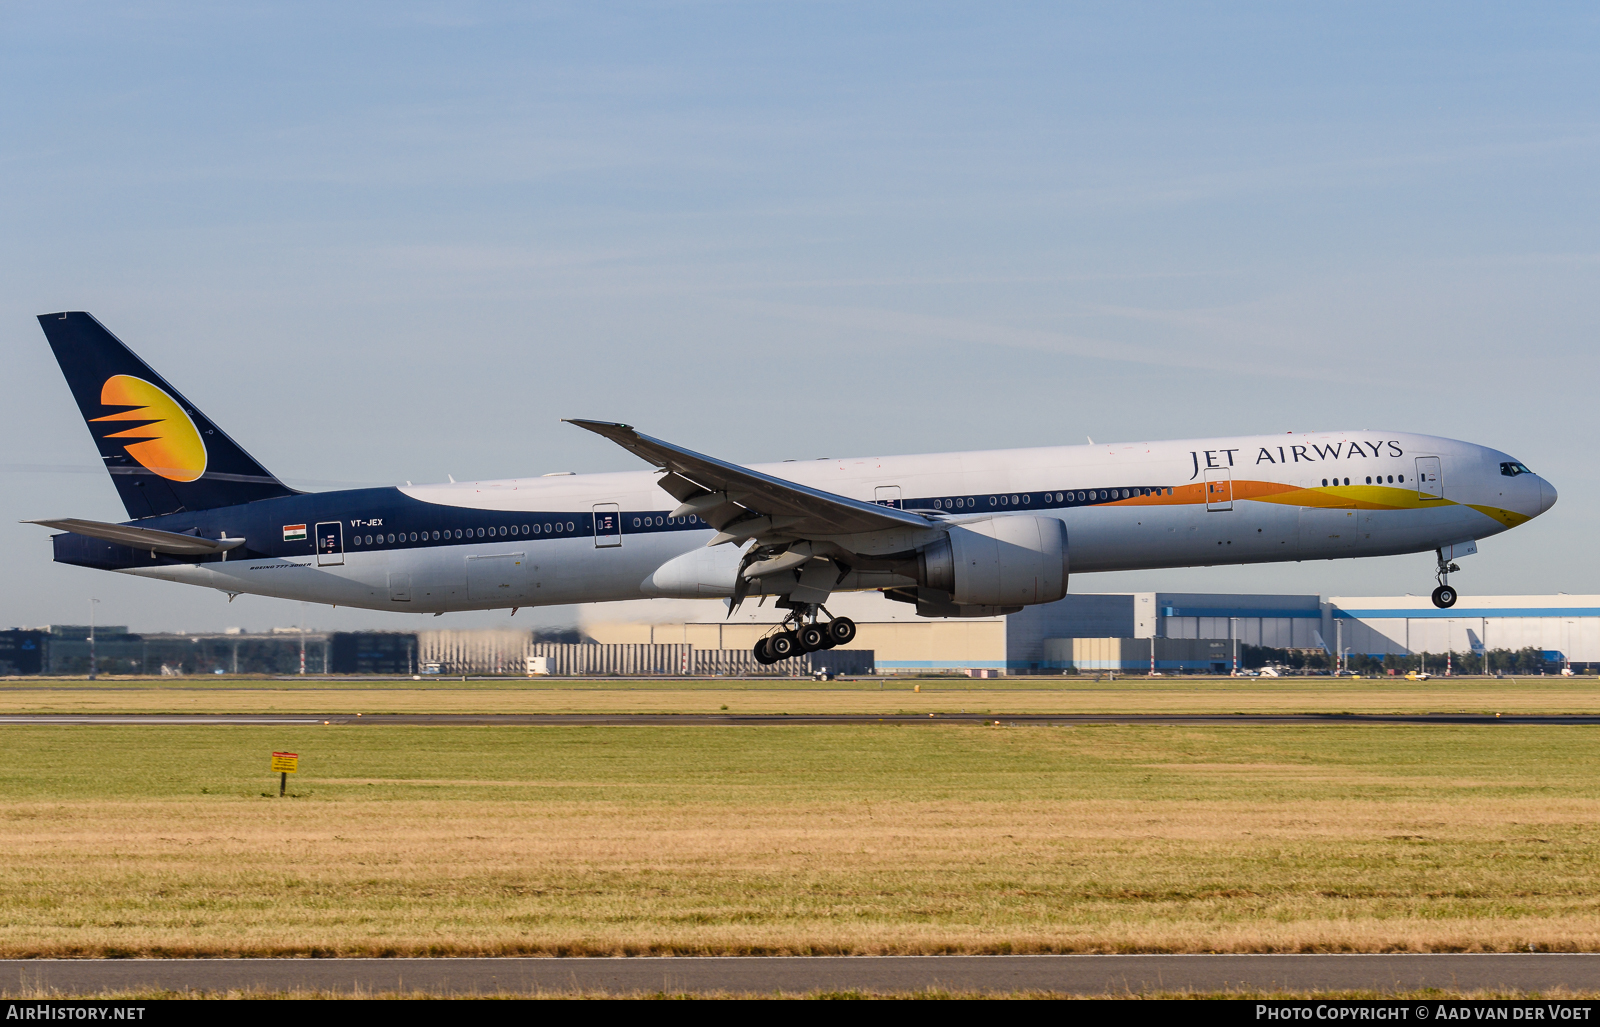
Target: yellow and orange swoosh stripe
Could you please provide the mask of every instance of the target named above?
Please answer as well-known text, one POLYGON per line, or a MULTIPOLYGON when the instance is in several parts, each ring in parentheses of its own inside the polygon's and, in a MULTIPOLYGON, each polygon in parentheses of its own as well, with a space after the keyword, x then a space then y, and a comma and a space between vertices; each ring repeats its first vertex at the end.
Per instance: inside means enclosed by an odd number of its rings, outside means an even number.
POLYGON ((104 383, 100 400, 104 406, 127 406, 136 408, 96 418, 93 422, 116 421, 140 421, 148 423, 103 437, 142 440, 125 443, 125 451, 147 469, 167 479, 182 482, 196 481, 204 473, 207 463, 207 451, 198 430, 187 414, 171 396, 152 383, 127 375, 115 375, 104 383))
MULTIPOLYGON (((1283 483, 1242 479, 1232 481, 1232 498, 1236 501, 1252 501, 1313 508, 1381 510, 1417 509, 1455 504, 1449 499, 1423 499, 1411 488, 1369 485, 1337 486, 1305 488, 1283 483)), ((1172 495, 1137 496, 1104 504, 1123 506, 1157 506, 1201 504, 1206 502, 1205 482, 1174 487, 1172 495)), ((1510 527, 1514 527, 1530 519, 1526 515, 1496 507, 1468 504, 1473 509, 1510 527)))

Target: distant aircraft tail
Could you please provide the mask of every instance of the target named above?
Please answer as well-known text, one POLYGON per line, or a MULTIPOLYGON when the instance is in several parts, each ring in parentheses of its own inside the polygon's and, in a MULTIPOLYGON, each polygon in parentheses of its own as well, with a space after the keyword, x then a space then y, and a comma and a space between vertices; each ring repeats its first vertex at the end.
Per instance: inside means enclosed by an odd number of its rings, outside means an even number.
POLYGON ((298 494, 273 476, 87 312, 40 314, 38 318, 128 513, 134 519, 193 510, 211 509, 298 494))

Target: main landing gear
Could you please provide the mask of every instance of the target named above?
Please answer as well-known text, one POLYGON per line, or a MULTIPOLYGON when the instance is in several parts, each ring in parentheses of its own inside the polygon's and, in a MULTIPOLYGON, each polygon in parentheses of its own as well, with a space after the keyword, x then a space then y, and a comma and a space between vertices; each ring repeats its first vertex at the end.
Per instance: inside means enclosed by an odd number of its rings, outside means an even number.
POLYGON ((753 648, 755 659, 763 665, 770 665, 782 660, 848 643, 855 638, 857 631, 855 623, 848 618, 838 617, 820 623, 817 618, 819 611, 827 613, 819 604, 807 604, 795 609, 785 621, 782 632, 760 639, 753 648))
POLYGON ((1438 562, 1436 576, 1439 584, 1433 591, 1431 595, 1432 602, 1437 608, 1446 609, 1454 606, 1458 598, 1458 593, 1448 582, 1448 573, 1460 571, 1460 567, 1456 563, 1445 561, 1442 550, 1438 554, 1438 562))

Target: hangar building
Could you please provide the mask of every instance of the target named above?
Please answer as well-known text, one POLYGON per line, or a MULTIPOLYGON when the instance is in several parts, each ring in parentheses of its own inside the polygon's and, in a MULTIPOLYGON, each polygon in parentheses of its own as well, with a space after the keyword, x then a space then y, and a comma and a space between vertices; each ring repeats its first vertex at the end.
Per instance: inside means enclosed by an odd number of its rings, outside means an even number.
MULTIPOLYGON (((911 607, 868 592, 835 596, 828 609, 857 621, 860 631, 851 648, 873 649, 879 674, 977 670, 1022 673, 1066 669, 1147 669, 1151 653, 1149 643, 1122 645, 1115 654, 1102 648, 1099 656, 1075 659, 1059 640, 1088 639, 1238 640, 1242 645, 1348 652, 1374 656, 1537 648, 1550 660, 1584 664, 1600 663, 1600 596, 1464 596, 1455 609, 1436 610, 1427 596, 1369 597, 1144 592, 1079 594, 1003 617, 950 620, 918 618, 911 607)), ((650 601, 585 608, 582 633, 604 643, 673 643, 713 649, 747 649, 783 617, 781 611, 748 603, 729 620, 721 602, 650 601)), ((1214 671, 1220 661, 1213 646, 1157 645, 1157 669, 1214 671)))

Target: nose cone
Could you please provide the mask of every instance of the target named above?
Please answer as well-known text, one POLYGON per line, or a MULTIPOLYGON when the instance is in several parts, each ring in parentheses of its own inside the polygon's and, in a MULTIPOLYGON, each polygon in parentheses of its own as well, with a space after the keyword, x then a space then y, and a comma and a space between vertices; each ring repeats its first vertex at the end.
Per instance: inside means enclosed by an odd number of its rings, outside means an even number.
POLYGON ((1558 493, 1546 480, 1540 477, 1540 507, 1539 511, 1541 514, 1549 510, 1557 501, 1558 493))

